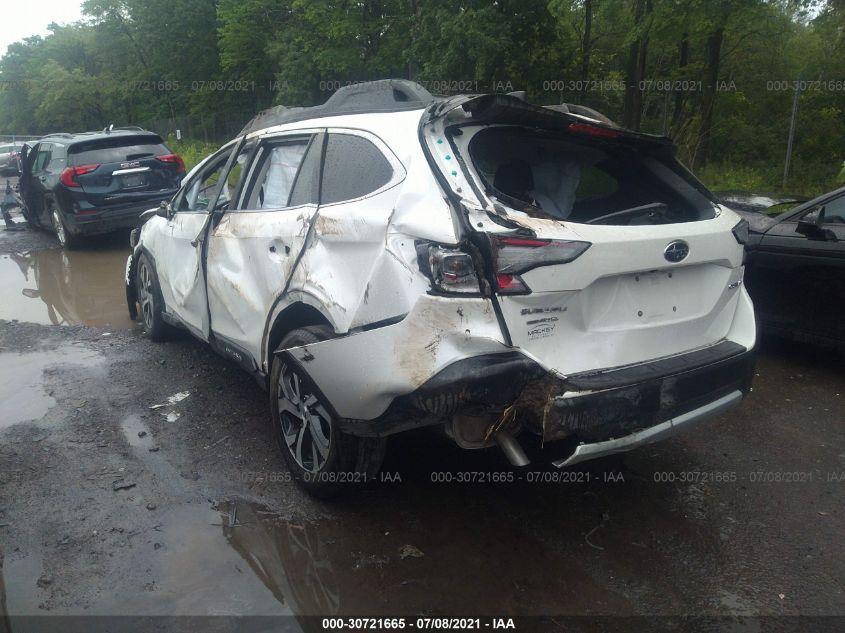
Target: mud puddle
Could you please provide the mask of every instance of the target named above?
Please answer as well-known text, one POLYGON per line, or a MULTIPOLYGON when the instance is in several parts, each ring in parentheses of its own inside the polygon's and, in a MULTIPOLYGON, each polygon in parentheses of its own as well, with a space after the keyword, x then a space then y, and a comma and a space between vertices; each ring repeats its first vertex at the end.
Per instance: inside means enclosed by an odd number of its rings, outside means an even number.
POLYGON ((52 390, 45 386, 44 373, 63 366, 82 367, 94 367, 101 361, 101 354, 80 345, 67 344, 55 349, 26 352, 0 352, 0 429, 22 422, 41 419, 56 402, 52 390))
POLYGON ((24 321, 46 325, 75 325, 79 324, 124 329, 132 328, 134 324, 129 318, 126 306, 124 273, 128 251, 121 249, 78 251, 66 251, 62 249, 47 249, 0 255, 0 294, 3 298, 0 308, 0 319, 24 321))
POLYGON ((147 450, 154 446, 153 437, 152 433, 139 414, 131 414, 121 422, 121 429, 129 445, 136 449, 143 449, 147 450))
MULTIPOLYGON (((208 504, 186 504, 172 509, 149 526, 134 526, 127 543, 132 550, 122 550, 120 588, 102 579, 102 586, 87 594, 93 596, 86 606, 69 611, 91 615, 208 615, 383 616, 399 614, 428 615, 564 614, 602 610, 632 612, 632 607, 624 598, 595 583, 575 561, 528 537, 515 541, 512 526, 504 530, 494 524, 468 523, 456 533, 454 521, 444 521, 447 533, 418 524, 404 525, 393 516, 390 530, 360 521, 361 517, 312 521, 285 519, 267 507, 240 500, 208 504)), ((12 616, 41 613, 37 580, 40 573, 29 558, 6 565, 5 574, 7 613, 12 616)), ((64 581, 58 577, 51 580, 59 591, 64 581)))

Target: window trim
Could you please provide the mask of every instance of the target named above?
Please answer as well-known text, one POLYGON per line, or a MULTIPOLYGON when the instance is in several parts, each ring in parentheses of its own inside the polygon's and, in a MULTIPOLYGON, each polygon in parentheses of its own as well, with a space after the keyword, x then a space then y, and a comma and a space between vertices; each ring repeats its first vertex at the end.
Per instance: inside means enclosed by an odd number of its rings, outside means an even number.
POLYGON ((258 139, 258 144, 253 151, 248 170, 238 195, 237 204, 227 212, 240 213, 274 213, 311 206, 316 207, 316 203, 309 203, 275 208, 253 209, 245 206, 248 202, 260 174, 260 164, 268 148, 274 145, 301 140, 306 140, 306 149, 300 162, 288 196, 288 203, 299 176, 307 153, 313 143, 325 129, 321 128, 307 128, 298 130, 290 130, 259 135, 247 140, 247 143, 254 139, 258 139))
MULTIPOLYGON (((243 172, 233 192, 232 198, 230 198, 228 207, 220 213, 225 215, 231 212, 237 212, 247 184, 252 174, 252 170, 260 144, 253 139, 245 138, 241 144, 236 144, 235 147, 237 154, 233 153, 229 155, 229 160, 234 158, 225 175, 223 181, 227 181, 234 168, 238 156, 245 151, 247 151, 247 157, 243 172)), ((217 200, 215 200, 215 208, 217 204, 217 200)), ((222 186, 220 192, 222 194, 222 186)))
POLYGON ((206 168, 216 165, 219 160, 225 158, 226 162, 221 166, 225 168, 226 164, 232 153, 236 148, 237 144, 233 142, 228 144, 209 156, 196 166, 189 175, 184 179, 181 187, 172 200, 171 205, 174 215, 181 213, 187 213, 208 215, 212 212, 213 208, 204 210, 192 209, 179 209, 180 204, 185 198, 189 190, 197 178, 206 173, 206 168))
MULTIPOLYGON (((371 132, 357 128, 329 127, 326 130, 329 142, 331 134, 343 134, 361 137, 371 142, 381 153, 390 165, 393 171, 391 179, 379 188, 362 196, 329 203, 320 202, 320 207, 328 207, 360 201, 380 194, 398 185, 406 179, 407 172, 403 164, 386 143, 379 137, 371 132)), ((320 199, 322 197, 325 174, 322 175, 320 186, 320 199)), ((325 165, 325 150, 322 158, 323 166, 325 165)))

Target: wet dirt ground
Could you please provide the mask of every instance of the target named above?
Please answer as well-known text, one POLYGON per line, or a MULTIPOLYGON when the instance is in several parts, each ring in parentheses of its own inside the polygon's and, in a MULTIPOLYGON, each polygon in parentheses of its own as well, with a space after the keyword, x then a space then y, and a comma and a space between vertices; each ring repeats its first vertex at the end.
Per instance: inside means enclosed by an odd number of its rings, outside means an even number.
MULTIPOLYGON (((681 436, 618 458, 596 462, 563 474, 540 464, 515 472, 497 452, 464 452, 434 433, 409 433, 390 442, 383 480, 330 503, 308 498, 290 480, 270 434, 267 396, 251 378, 186 335, 164 344, 153 344, 126 318, 122 284, 125 248, 122 236, 74 254, 58 251, 51 235, 29 232, 6 233, 0 228, 0 615, 0 631, 38 628, 20 616, 107 615, 136 616, 298 616, 272 622, 314 630, 308 615, 539 617, 526 623, 548 630, 594 630, 595 621, 572 616, 659 616, 645 625, 637 619, 632 627, 752 631, 784 628, 841 630, 842 619, 792 620, 785 616, 845 616, 845 503, 845 364, 842 357, 796 345, 766 341, 760 355, 754 392, 742 406, 681 436), (468 473, 498 473, 499 483, 458 482, 468 473), (689 620, 698 616, 720 616, 720 620, 689 620)), ((42 630, 59 629, 41 618, 42 630)), ((173 628, 193 621, 175 618, 173 628)), ((211 631, 221 618, 203 624, 211 631)), ((632 622, 605 618, 604 624, 632 622)))

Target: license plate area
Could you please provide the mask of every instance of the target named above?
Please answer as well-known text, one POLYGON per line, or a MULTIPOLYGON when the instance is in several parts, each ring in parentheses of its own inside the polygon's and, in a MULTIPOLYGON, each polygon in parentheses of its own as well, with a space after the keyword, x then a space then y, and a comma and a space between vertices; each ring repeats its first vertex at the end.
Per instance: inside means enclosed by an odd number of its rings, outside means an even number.
POLYGON ((120 175, 122 188, 135 188, 142 187, 146 185, 146 177, 142 174, 125 174, 121 176, 120 175))
POLYGON ((600 279, 584 292, 584 314, 588 329, 595 332, 634 328, 675 321, 689 315, 691 305, 700 302, 689 297, 691 287, 679 278, 679 270, 667 271, 663 270, 621 275, 600 279))
POLYGON ((678 311, 678 301, 677 282, 672 271, 655 271, 626 276, 624 282, 627 286, 628 295, 631 299, 629 310, 633 319, 634 313, 638 319, 652 320, 659 319, 671 319, 678 311))

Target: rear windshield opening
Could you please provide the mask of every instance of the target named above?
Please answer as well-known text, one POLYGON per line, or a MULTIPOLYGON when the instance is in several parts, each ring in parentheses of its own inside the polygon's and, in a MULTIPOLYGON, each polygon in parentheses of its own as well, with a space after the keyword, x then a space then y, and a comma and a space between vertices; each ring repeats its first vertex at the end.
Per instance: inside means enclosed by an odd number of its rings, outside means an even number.
POLYGON ((161 137, 154 135, 141 136, 136 135, 111 138, 105 138, 81 142, 70 147, 68 153, 69 165, 74 166, 93 164, 117 163, 165 155, 172 152, 165 146, 161 137))
POLYGON ((706 195, 694 186, 692 176, 675 160, 660 159, 612 141, 583 141, 568 135, 505 127, 480 130, 471 140, 469 150, 473 164, 485 183, 488 193, 509 207, 534 215, 573 222, 622 225, 674 223, 707 219, 715 216, 715 207, 706 195))

